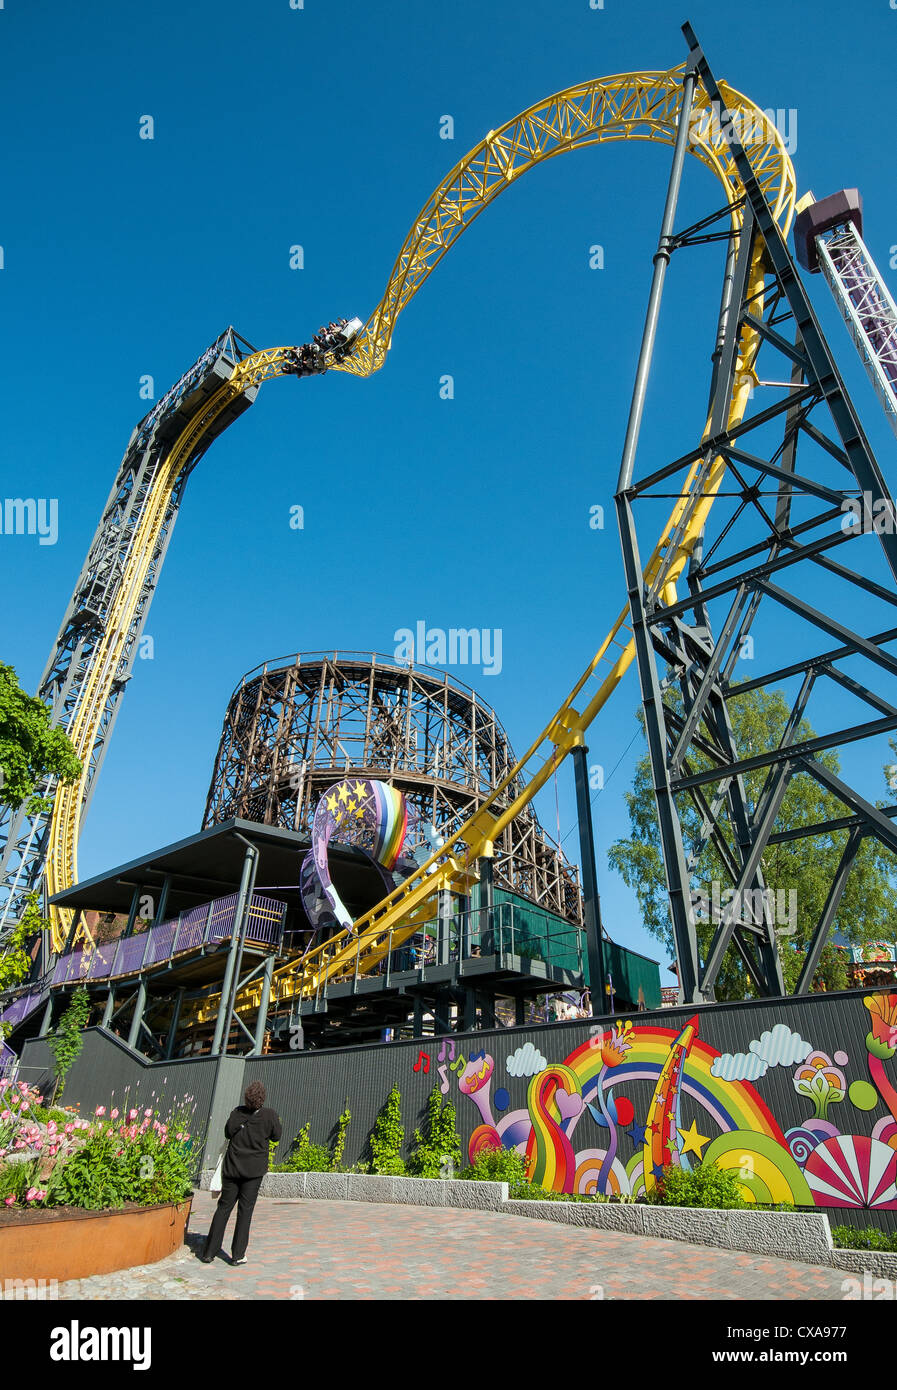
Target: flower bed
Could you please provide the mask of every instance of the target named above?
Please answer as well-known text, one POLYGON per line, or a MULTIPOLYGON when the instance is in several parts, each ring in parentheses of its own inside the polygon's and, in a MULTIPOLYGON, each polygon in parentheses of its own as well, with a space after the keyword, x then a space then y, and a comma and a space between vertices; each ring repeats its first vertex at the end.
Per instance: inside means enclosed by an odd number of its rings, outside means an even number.
POLYGON ((108 1273, 164 1259, 182 1245, 191 1206, 191 1199, 182 1202, 152 1206, 130 1203, 120 1209, 97 1211, 68 1207, 38 1208, 7 1211, 0 1215, 0 1281, 18 1279, 61 1281, 108 1273))
POLYGON ((25 1083, 0 1082, 0 1277, 75 1278, 161 1259, 182 1243, 200 1151, 191 1137, 189 1097, 164 1118, 150 1106, 99 1106, 89 1120, 70 1110, 45 1110, 40 1095, 25 1083))

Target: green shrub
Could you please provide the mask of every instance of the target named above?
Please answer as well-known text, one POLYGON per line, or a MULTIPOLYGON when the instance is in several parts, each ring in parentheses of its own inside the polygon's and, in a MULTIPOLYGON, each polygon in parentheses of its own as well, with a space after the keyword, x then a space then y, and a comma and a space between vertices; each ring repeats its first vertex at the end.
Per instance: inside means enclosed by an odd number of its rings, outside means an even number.
POLYGON ((456 1125, 456 1113, 452 1101, 442 1102, 439 1090, 435 1088, 428 1099, 426 1113, 422 1128, 415 1129, 412 1141, 413 1146, 407 1165, 407 1172, 413 1176, 430 1178, 453 1177, 461 1162, 461 1147, 456 1125))
POLYGON ((351 1112, 348 1106, 348 1096, 345 1109, 339 1117, 330 1158, 330 1170, 339 1172, 345 1147, 346 1135, 351 1119, 351 1112))
POLYGON ((720 1168, 713 1163, 690 1170, 674 1166, 664 1167, 662 1179, 652 1191, 644 1196, 642 1200, 668 1206, 713 1208, 718 1209, 741 1209, 754 1205, 747 1202, 743 1196, 738 1178, 731 1172, 720 1168))
POLYGON ((465 1168, 460 1174, 461 1180, 507 1182, 509 1187, 509 1196, 513 1198, 524 1197, 529 1198, 532 1194, 527 1178, 530 1160, 513 1150, 498 1148, 490 1148, 479 1152, 472 1165, 465 1168))
POLYGON ((274 1171, 283 1172, 323 1172, 331 1170, 331 1154, 325 1146, 311 1143, 309 1139, 310 1122, 307 1123, 294 1139, 289 1154, 283 1163, 276 1166, 274 1171))
POLYGON ((857 1229, 845 1225, 833 1227, 831 1232, 834 1246, 839 1248, 893 1252, 897 1252, 897 1233, 889 1235, 877 1228, 857 1229))
POLYGON ((401 1154, 405 1141, 405 1133, 401 1118, 401 1097, 398 1087, 394 1084, 385 1103, 379 1112, 369 1138, 371 1173, 402 1176, 406 1170, 401 1154))

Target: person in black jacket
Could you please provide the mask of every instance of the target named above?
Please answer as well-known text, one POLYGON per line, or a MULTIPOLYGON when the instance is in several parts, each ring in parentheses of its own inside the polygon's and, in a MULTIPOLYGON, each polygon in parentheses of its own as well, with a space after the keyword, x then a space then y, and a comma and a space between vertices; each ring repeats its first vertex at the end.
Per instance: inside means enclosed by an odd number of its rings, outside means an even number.
POLYGON ((266 1089, 260 1081, 252 1081, 245 1091, 244 1105, 233 1110, 225 1125, 225 1136, 229 1141, 222 1168, 222 1190, 200 1259, 209 1264, 220 1251, 226 1226, 234 1204, 239 1204, 232 1246, 232 1264, 246 1264, 246 1252, 253 1210, 263 1178, 269 1167, 269 1141, 282 1139, 281 1121, 273 1109, 265 1107, 266 1089))

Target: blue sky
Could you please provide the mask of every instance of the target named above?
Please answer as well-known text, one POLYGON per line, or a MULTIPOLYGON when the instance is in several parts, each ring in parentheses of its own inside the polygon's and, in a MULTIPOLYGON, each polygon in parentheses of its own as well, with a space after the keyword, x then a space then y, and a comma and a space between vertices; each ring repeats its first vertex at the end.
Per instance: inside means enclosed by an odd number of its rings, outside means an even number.
MULTIPOLYGON (((796 109, 798 191, 862 188, 868 245, 884 269, 897 239, 891 99, 897 16, 887 0, 863 0, 848 13, 835 3, 732 7, 579 0, 373 5, 355 0, 277 0, 134 4, 7 1, 0 14, 2 151, 3 494, 59 498, 59 543, 0 535, 0 653, 35 687, 132 428, 149 407, 138 396, 140 377, 152 374, 158 397, 230 322, 257 347, 306 341, 324 320, 373 310, 412 218, 445 173, 483 134, 549 93, 592 76, 677 65, 686 54, 678 25, 690 17, 717 73, 765 107, 796 109), (290 270, 289 248, 303 245, 305 269, 290 270), (440 140, 440 117, 454 118, 454 141, 440 140), (144 114, 154 117, 154 140, 137 137, 144 114)), ((668 167, 664 148, 597 147, 549 163, 515 185, 469 230, 401 317, 386 368, 368 381, 339 375, 268 383, 249 413, 216 442, 190 480, 146 630, 154 637, 155 659, 137 663, 81 840, 82 877, 198 830, 226 702, 244 670, 289 652, 329 648, 392 651, 394 631, 422 619, 432 626, 502 628, 502 673, 453 669, 493 704, 518 750, 543 726, 594 651, 624 600, 612 502, 668 167), (605 530, 589 529, 590 506, 605 506, 605 530), (289 529, 289 507, 304 507, 305 530, 289 529), (604 246, 605 269, 589 269, 591 245, 604 246), (439 399, 443 375, 454 376, 454 400, 439 399)), ((710 246, 671 274, 644 434, 645 460, 665 461, 689 447, 702 425, 721 255, 710 246)), ((622 799, 640 749, 634 718, 638 695, 634 671, 594 726, 590 754, 609 780, 594 805, 600 847, 628 829, 622 799)), ((819 278, 810 287, 889 478, 894 444, 819 278)), ((613 938, 656 957, 661 947, 641 930, 634 898, 599 859, 605 920, 613 938)), ((576 854, 572 781, 567 770, 538 806, 547 829, 576 854)), ((682 216, 718 206, 712 178, 696 165, 686 173, 682 216)), ((874 756, 861 767, 873 796, 884 791, 874 756)))

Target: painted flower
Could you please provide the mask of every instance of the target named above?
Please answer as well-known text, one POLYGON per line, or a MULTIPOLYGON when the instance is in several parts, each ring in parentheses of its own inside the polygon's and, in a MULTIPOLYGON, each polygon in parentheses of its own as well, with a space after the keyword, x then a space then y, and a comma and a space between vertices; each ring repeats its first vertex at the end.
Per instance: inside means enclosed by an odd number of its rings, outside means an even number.
POLYGON ((796 1092, 811 1099, 814 1105, 814 1118, 826 1120, 829 1105, 843 1101, 847 1090, 845 1075, 823 1051, 811 1052, 793 1073, 793 1087, 796 1092))
POLYGON ((878 993, 864 997, 863 1002, 871 1014, 872 1028, 866 1039, 867 1049, 874 1055, 882 1059, 892 1057, 897 1049, 897 994, 878 993))

